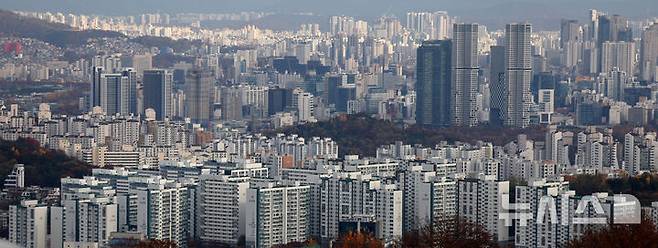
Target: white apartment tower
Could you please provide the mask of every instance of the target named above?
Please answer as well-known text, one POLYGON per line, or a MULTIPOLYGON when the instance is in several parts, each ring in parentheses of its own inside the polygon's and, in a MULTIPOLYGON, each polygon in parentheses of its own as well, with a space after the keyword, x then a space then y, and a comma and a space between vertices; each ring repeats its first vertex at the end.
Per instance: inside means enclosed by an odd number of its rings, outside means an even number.
MULTIPOLYGON (((561 194, 568 193, 568 182, 562 180, 548 181, 544 179, 529 181, 527 186, 517 186, 515 190, 516 206, 527 205, 528 209, 516 210, 517 216, 527 214, 527 218, 513 220, 516 228, 515 247, 558 247, 562 245, 564 240, 561 228, 556 228, 562 225, 550 220, 550 214, 547 210, 543 215, 538 215, 540 201, 543 196, 551 196, 555 199, 561 199, 561 194), (537 220, 537 217, 544 216, 544 221, 540 224, 537 220)), ((561 216, 561 208, 556 206, 557 216, 561 216)))
POLYGON ((497 181, 495 175, 483 175, 481 174, 474 178, 466 178, 458 181, 458 185, 457 210, 459 217, 481 225, 490 233, 495 241, 505 241, 509 240, 509 228, 505 225, 504 220, 500 218, 500 213, 506 210, 503 209, 507 204, 508 197, 504 197, 505 194, 509 194, 509 181, 497 181))
POLYGON ((187 231, 189 218, 188 210, 188 188, 177 182, 162 179, 150 182, 146 188, 132 190, 131 194, 137 195, 137 231, 142 232, 148 239, 167 240, 175 242, 179 247, 185 245, 187 240, 188 235, 187 231))
POLYGON ((415 165, 408 168, 401 177, 402 181, 398 182, 403 188, 404 199, 403 208, 403 223, 404 231, 409 231, 421 228, 426 225, 430 225, 437 218, 451 217, 456 214, 457 196, 456 192, 457 182, 434 169, 428 170, 422 166, 415 165))
POLYGON ((273 181, 251 186, 247 193, 246 218, 246 247, 263 248, 294 242, 302 242, 308 239, 309 235, 310 215, 310 186, 292 185, 277 185, 273 181))
POLYGON ((32 248, 44 248, 48 247, 47 240, 48 207, 39 205, 37 200, 23 200, 20 205, 13 205, 9 207, 9 241, 21 247, 32 248))
POLYGON ((224 175, 201 175, 199 178, 199 183, 197 191, 197 222, 198 226, 196 236, 204 241, 214 241, 229 244, 236 244, 241 236, 245 234, 245 226, 247 195, 249 184, 245 178, 234 178, 224 175))
POLYGON ((375 221, 378 228, 376 235, 379 239, 386 240, 392 240, 402 235, 402 222, 403 192, 393 184, 386 184, 367 175, 362 175, 358 172, 353 173, 337 173, 327 176, 321 176, 320 195, 320 239, 324 241, 329 241, 338 238, 339 232, 339 224, 342 222, 353 222, 366 217, 375 221))

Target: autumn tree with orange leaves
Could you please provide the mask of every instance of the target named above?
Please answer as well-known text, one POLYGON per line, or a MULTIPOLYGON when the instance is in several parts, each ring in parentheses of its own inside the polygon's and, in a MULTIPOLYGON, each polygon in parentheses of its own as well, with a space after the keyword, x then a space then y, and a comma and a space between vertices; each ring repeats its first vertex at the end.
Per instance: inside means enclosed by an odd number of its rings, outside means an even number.
POLYGON ((380 240, 373 236, 369 233, 365 232, 350 232, 340 237, 340 239, 334 243, 333 248, 383 248, 384 246, 380 240))

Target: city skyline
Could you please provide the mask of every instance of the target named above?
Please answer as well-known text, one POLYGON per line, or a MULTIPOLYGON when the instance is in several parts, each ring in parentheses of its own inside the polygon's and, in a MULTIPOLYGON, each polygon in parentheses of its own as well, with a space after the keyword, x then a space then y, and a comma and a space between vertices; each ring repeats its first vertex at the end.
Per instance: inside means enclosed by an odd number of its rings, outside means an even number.
MULTIPOLYGON (((234 0, 224 1, 220 4, 211 0, 198 0, 193 4, 181 4, 179 0, 158 1, 158 8, 154 8, 150 1, 141 1, 111 2, 96 0, 95 4, 90 4, 86 1, 70 1, 52 4, 39 2, 35 4, 36 0, 18 1, 5 0, 2 4, 7 9, 19 11, 45 11, 93 15, 136 15, 144 13, 167 13, 171 14, 186 13, 223 13, 246 12, 252 11, 279 14, 284 16, 273 20, 284 21, 298 21, 306 16, 313 20, 334 15, 347 15, 359 17, 372 21, 380 16, 391 15, 402 17, 406 12, 441 11, 447 11, 458 17, 465 22, 476 22, 481 24, 503 28, 506 23, 528 21, 534 24, 538 30, 549 30, 559 28, 559 22, 561 18, 586 20, 582 14, 591 8, 595 8, 638 19, 650 18, 658 15, 658 3, 648 0, 617 1, 619 0, 597 1, 590 0, 572 1, 565 0, 548 2, 535 0, 510 1, 512 0, 495 1, 473 0, 467 2, 418 0, 403 4, 396 0, 386 0, 378 5, 372 5, 366 0, 339 2, 316 2, 311 4, 306 1, 299 3, 300 0, 282 0, 264 4, 258 0, 240 1, 234 0), (548 12, 561 14, 553 16, 545 16, 548 12), (121 6, 132 6, 127 9, 121 6), (295 18, 285 17, 290 15, 295 18)), ((256 24, 267 25, 266 23, 255 22, 256 24)))

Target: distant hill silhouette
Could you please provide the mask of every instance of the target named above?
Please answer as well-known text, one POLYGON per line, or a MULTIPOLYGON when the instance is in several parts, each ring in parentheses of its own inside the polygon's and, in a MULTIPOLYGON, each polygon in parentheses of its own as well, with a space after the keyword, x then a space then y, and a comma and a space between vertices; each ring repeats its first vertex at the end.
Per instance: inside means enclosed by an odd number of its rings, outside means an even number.
POLYGON ((0 34, 7 36, 14 36, 24 38, 33 38, 61 47, 70 46, 78 46, 84 44, 89 38, 106 37, 122 37, 123 35, 117 32, 95 30, 75 31, 69 26, 63 24, 51 23, 34 18, 24 17, 10 11, 0 10, 0 34))
MULTIPOLYGON (((39 19, 21 16, 15 13, 4 10, 0 10, 0 36, 11 36, 25 38, 31 38, 43 41, 59 47, 74 46, 72 47, 84 45, 90 38, 99 38, 126 37, 119 32, 99 30, 85 30, 81 31, 75 30, 67 25, 56 23, 52 23, 39 19)), ((171 48, 176 52, 188 51, 192 46, 200 46, 204 44, 199 40, 189 40, 185 39, 175 40, 165 37, 143 36, 128 40, 146 46, 146 47, 171 48)))

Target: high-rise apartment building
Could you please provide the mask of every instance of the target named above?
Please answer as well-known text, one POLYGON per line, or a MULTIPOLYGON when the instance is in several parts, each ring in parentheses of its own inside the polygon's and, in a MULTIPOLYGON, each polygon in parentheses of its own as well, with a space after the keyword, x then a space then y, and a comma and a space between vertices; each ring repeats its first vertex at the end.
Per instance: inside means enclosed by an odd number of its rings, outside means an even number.
POLYGON ((453 124, 457 126, 476 126, 479 121, 477 101, 478 87, 478 73, 479 69, 478 62, 478 24, 455 24, 453 28, 452 67, 452 86, 451 101, 453 117, 453 124))
POLYGON ((237 244, 241 236, 245 235, 245 226, 247 195, 249 183, 245 178, 234 178, 224 175, 201 175, 199 178, 200 181, 197 192, 197 197, 198 201, 197 208, 197 219, 198 227, 196 236, 203 241, 220 242, 228 244, 237 244))
POLYGON ((539 180, 530 181, 527 186, 516 186, 515 193, 516 201, 516 206, 527 206, 527 208, 516 210, 517 216, 523 216, 515 220, 515 247, 558 247, 569 241, 568 226, 566 227, 559 222, 563 214, 569 214, 562 212, 561 204, 562 194, 570 194, 569 189, 568 182, 561 180, 552 180, 543 179, 539 180), (540 214, 540 199, 545 196, 549 196, 556 200, 556 210, 557 220, 551 220, 551 216, 548 211, 540 214), (536 219, 544 217, 541 222, 536 219))
POLYGON ((459 180, 457 188, 457 212, 460 217, 483 226, 492 236, 494 241, 506 241, 510 239, 509 234, 509 227, 505 225, 504 220, 500 218, 500 213, 505 211, 504 206, 507 206, 509 198, 503 196, 509 193, 509 181, 496 181, 496 175, 486 175, 480 174, 480 175, 459 180))
POLYGON ((532 79, 532 60, 531 43, 530 39, 532 31, 532 27, 529 23, 518 24, 507 24, 505 32, 505 55, 507 94, 506 115, 505 124, 509 126, 519 127, 523 128, 528 126, 530 122, 530 108, 532 101, 532 97, 530 89, 530 83, 532 79))
POLYGON ((640 78, 647 81, 652 82, 658 81, 658 23, 655 23, 643 31, 641 43, 640 62, 639 61, 640 69, 640 78))
POLYGON ((246 218, 246 241, 247 247, 253 247, 257 248, 271 247, 292 242, 302 242, 308 239, 309 235, 310 215, 310 186, 292 185, 277 185, 273 182, 259 184, 257 183, 250 187, 247 193, 246 218))
POLYGON ((636 56, 635 47, 635 43, 631 42, 625 42, 603 42, 601 49, 601 73, 607 73, 613 71, 614 67, 621 71, 625 72, 629 75, 634 75, 635 69, 635 62, 636 56))
POLYGON ((372 178, 368 175, 362 175, 358 173, 337 173, 333 175, 321 178, 320 195, 320 206, 319 221, 320 239, 324 241, 332 240, 339 237, 340 223, 350 223, 359 222, 365 219, 368 223, 373 223, 378 227, 377 238, 389 241, 402 235, 402 216, 403 198, 402 191, 394 184, 388 184, 372 178))
POLYGON ((564 48, 566 43, 568 42, 579 41, 583 41, 582 31, 580 26, 577 20, 573 20, 563 19, 562 21, 561 19, 560 40, 560 48, 564 48))
POLYGON ((623 71, 618 68, 614 68, 606 74, 605 81, 606 85, 604 95, 616 101, 624 101, 625 97, 625 89, 628 82, 628 76, 627 72, 623 71))
POLYGON ((145 187, 134 190, 130 193, 136 195, 137 209, 136 231, 143 233, 148 239, 165 240, 170 240, 180 247, 187 245, 188 231, 188 221, 190 220, 188 200, 188 188, 177 182, 157 178, 149 182, 145 187))
POLYGON ((13 205, 9 207, 9 221, 8 225, 9 229, 9 241, 21 247, 32 248, 44 248, 48 247, 48 207, 40 205, 37 200, 24 200, 18 205, 13 205))
POLYGON ((411 12, 407 13, 406 18, 406 26, 408 29, 424 35, 429 39, 448 39, 451 34, 451 30, 454 20, 454 19, 449 16, 447 12, 443 11, 439 11, 435 12, 411 12))

